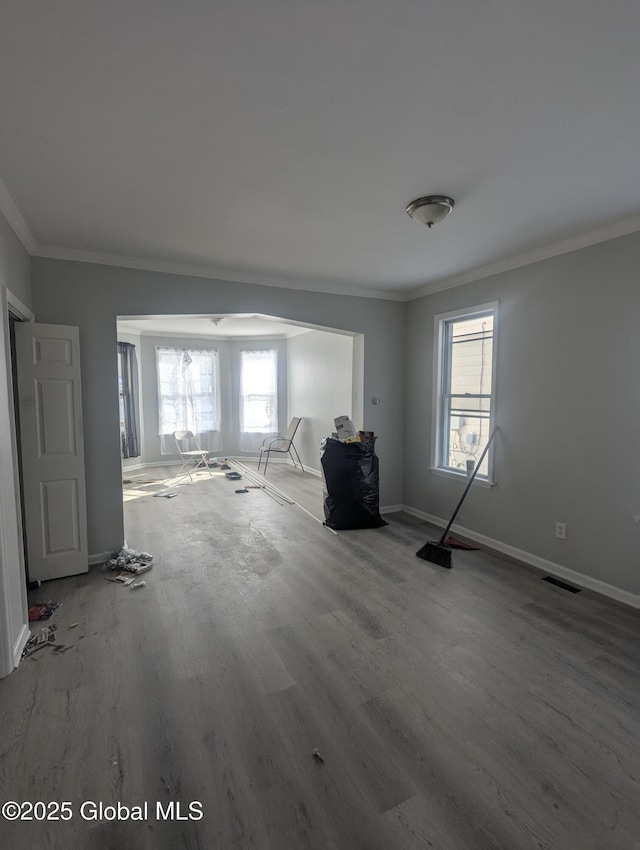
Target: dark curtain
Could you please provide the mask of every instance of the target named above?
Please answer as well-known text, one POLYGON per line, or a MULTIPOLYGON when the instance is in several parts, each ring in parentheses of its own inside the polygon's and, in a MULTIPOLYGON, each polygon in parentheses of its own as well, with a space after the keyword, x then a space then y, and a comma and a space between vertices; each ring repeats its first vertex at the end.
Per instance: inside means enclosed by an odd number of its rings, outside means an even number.
POLYGON ((120 391, 123 409, 124 428, 121 435, 122 441, 122 454, 123 458, 139 457, 140 453, 139 447, 140 441, 138 419, 138 409, 139 399, 137 362, 134 344, 122 342, 117 342, 120 365, 120 376, 121 382, 120 391))

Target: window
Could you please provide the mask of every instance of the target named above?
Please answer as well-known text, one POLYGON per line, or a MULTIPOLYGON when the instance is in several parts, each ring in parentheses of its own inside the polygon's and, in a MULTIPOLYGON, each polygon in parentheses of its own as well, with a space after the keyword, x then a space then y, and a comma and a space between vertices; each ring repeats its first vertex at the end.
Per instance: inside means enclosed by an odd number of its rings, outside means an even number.
MULTIPOLYGON (((466 475, 468 467, 473 469, 486 445, 490 435, 494 413, 495 377, 494 341, 497 307, 495 303, 451 314, 436 316, 436 361, 437 365, 434 434, 434 467, 438 470, 466 475)), ((489 451, 477 473, 478 478, 490 479, 491 455, 489 451)))
POLYGON ((277 406, 277 350, 242 350, 241 356, 240 431, 246 433, 272 433, 278 431, 277 406))
POLYGON ((161 436, 172 435, 175 430, 190 430, 199 436, 220 430, 219 368, 217 350, 193 350, 157 347, 156 353, 159 411, 159 432, 161 436))

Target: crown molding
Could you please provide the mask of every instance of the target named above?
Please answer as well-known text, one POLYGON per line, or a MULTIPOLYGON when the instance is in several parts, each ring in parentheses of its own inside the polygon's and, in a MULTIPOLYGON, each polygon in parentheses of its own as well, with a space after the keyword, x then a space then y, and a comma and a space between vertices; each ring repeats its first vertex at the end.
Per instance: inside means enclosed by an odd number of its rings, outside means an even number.
POLYGON ((196 277, 321 293, 387 300, 406 301, 406 293, 383 290, 364 289, 356 286, 333 281, 304 278, 294 278, 251 271, 245 271, 213 266, 191 264, 118 255, 73 249, 60 248, 53 246, 37 246, 30 253, 37 257, 119 267, 170 274, 196 277))
POLYGON ((0 177, 0 210, 3 214, 27 252, 32 256, 36 250, 36 242, 27 225, 24 218, 12 197, 4 181, 0 177))
POLYGON ((485 278, 568 253, 640 231, 640 215, 620 221, 608 226, 556 243, 539 248, 447 278, 424 285, 405 294, 405 300, 409 301, 450 289, 485 278))
MULTIPOLYGON (((245 342, 256 341, 265 342, 273 340, 278 341, 282 341, 288 339, 284 334, 260 335, 227 336, 198 333, 176 331, 172 332, 168 331, 154 331, 139 329, 135 333, 141 337, 176 339, 195 339, 206 340, 216 342, 245 342)), ((133 334, 135 332, 119 322, 118 323, 118 329, 125 333, 129 333, 133 334)))
POLYGON ((0 209, 29 254, 36 257, 94 264, 194 277, 328 294, 404 302, 408 302, 545 260, 640 231, 640 215, 549 245, 544 246, 446 278, 442 278, 410 289, 397 290, 361 288, 352 284, 309 278, 296 278, 213 266, 192 264, 48 246, 38 246, 25 221, 4 183, 0 177, 0 209))

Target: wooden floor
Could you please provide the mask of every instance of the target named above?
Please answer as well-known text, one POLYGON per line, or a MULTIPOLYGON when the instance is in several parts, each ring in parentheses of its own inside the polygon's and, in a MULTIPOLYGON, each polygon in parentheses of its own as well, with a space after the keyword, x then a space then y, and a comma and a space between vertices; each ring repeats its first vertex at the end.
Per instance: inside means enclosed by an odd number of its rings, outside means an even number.
POLYGON ((69 821, 0 822, 1 848, 93 848, 313 850, 423 850, 541 850, 629 850, 640 847, 640 629, 638 612, 585 591, 574 595, 543 581, 540 573, 483 552, 456 552, 451 572, 416 557, 415 552, 435 531, 407 515, 389 515, 385 528, 334 533, 323 527, 320 480, 274 463, 268 477, 314 515, 258 490, 236 495, 239 484, 218 474, 175 486, 176 498, 153 498, 168 470, 147 470, 124 489, 127 544, 155 555, 145 588, 133 591, 106 580, 99 566, 86 575, 47 583, 30 600, 62 602, 53 618, 65 653, 42 649, 0 684, 0 796, 3 801, 70 801, 73 815, 69 821), (84 801, 140 808, 141 821, 84 820, 80 810, 84 801), (174 801, 173 820, 162 820, 156 807, 174 801), (192 801, 201 804, 201 820, 187 819, 192 801))

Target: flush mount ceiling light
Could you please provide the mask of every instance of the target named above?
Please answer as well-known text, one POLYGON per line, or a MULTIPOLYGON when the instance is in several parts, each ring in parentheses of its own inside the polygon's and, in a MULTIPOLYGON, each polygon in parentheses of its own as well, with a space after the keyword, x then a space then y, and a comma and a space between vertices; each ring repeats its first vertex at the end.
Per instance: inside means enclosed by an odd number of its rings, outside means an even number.
POLYGON ((434 195, 419 198, 413 201, 407 206, 406 211, 410 216, 430 228, 435 224, 443 220, 451 211, 455 204, 454 200, 446 196, 434 195))

